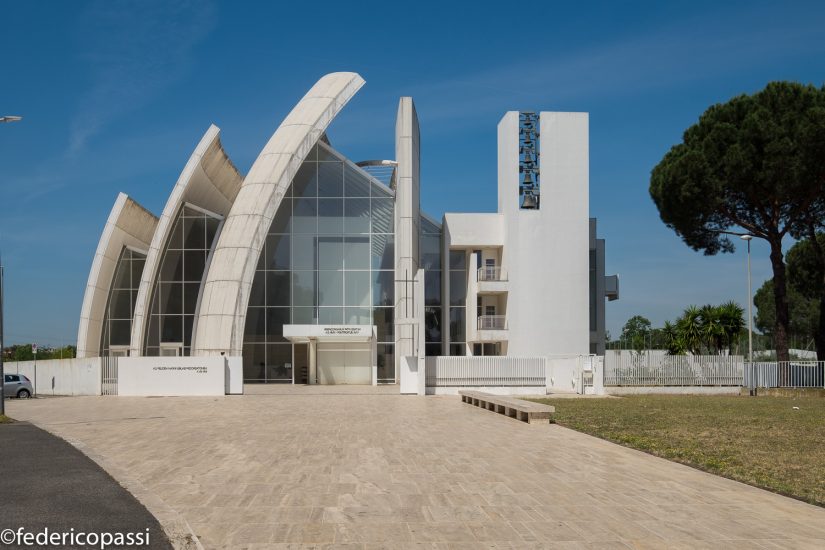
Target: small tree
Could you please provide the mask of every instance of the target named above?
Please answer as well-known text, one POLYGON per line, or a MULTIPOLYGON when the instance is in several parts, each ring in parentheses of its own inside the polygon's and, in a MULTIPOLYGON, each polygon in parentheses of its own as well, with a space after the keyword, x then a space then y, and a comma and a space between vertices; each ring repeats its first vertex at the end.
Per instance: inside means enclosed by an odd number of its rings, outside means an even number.
MULTIPOLYGON (((789 293, 795 291, 799 293, 801 299, 808 303, 808 307, 816 318, 815 324, 809 334, 814 340, 817 352, 817 359, 825 362, 825 266, 822 262, 821 254, 825 246, 825 234, 821 233, 814 238, 803 239, 793 245, 786 255, 790 287, 789 293)), ((791 308, 791 325, 794 320, 794 312, 791 308)))
MULTIPOLYGON (((814 336, 818 327, 819 310, 817 301, 805 297, 791 284, 788 289, 789 317, 789 337, 798 340, 810 341, 814 336)), ((773 281, 769 279, 763 283, 755 293, 753 302, 756 309, 754 321, 755 328, 772 340, 775 323, 775 303, 773 299, 773 281)))
POLYGON ((622 330, 621 337, 622 341, 627 343, 631 349, 640 351, 646 348, 647 338, 651 330, 651 322, 646 318, 640 315, 637 315, 630 318, 625 324, 622 330))

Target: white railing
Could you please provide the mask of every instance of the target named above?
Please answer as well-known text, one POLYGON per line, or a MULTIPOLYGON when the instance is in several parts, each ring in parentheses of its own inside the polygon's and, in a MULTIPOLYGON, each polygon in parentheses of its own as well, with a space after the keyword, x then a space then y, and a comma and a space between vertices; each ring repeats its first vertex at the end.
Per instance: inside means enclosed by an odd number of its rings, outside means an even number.
POLYGON ((482 315, 477 317, 477 329, 482 330, 504 330, 507 328, 506 323, 506 316, 502 315, 482 315))
POLYGON ((458 356, 426 357, 426 386, 431 387, 523 387, 527 386, 546 387, 545 358, 458 356))
POLYGON ((825 361, 785 361, 783 362, 756 362, 746 365, 744 376, 743 386, 761 388, 825 388, 825 361))
POLYGON ((613 353, 609 351, 605 354, 604 386, 741 386, 743 382, 744 360, 743 356, 686 356, 656 355, 643 352, 628 354, 613 353))
POLYGON ((506 281, 507 279, 506 272, 501 267, 483 266, 477 270, 477 281, 506 281))

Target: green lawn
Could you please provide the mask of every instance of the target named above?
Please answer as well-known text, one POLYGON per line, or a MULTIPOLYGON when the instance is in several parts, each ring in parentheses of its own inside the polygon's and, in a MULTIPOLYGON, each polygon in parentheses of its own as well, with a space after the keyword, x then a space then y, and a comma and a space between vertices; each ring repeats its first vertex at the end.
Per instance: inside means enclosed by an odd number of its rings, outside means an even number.
POLYGON ((0 415, 0 424, 9 423, 13 422, 13 419, 5 415, 0 415))
POLYGON ((542 399, 536 401, 556 406, 555 422, 567 427, 710 472, 801 499, 825 507, 825 398, 800 398, 701 396, 638 396, 613 399, 542 399))

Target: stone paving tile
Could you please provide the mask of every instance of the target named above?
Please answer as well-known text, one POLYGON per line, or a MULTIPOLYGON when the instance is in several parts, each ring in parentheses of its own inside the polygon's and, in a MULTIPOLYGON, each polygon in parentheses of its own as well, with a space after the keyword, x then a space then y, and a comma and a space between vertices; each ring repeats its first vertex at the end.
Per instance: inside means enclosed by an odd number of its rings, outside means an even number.
POLYGON ((219 398, 56 398, 9 402, 9 414, 82 444, 129 474, 186 520, 206 548, 357 549, 461 549, 698 548, 825 549, 825 510, 711 475, 555 426, 531 426, 463 404, 457 398, 398 396, 395 388, 336 387, 249 387, 248 395, 219 398))

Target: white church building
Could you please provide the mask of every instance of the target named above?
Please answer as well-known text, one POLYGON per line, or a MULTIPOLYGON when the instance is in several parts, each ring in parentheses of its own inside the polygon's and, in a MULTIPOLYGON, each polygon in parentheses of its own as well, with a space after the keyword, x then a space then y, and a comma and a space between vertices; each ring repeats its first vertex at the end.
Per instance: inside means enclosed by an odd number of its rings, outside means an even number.
POLYGON ((240 173, 222 147, 219 128, 210 126, 189 158, 159 215, 151 213, 123 193, 117 197, 100 239, 86 286, 78 334, 78 357, 235 357, 242 365, 243 383, 330 384, 398 384, 411 358, 490 356, 510 358, 546 358, 604 353, 604 300, 618 298, 618 278, 604 276, 604 247, 589 216, 589 144, 588 113, 546 112, 506 112, 498 126, 498 211, 491 213, 447 213, 438 221, 420 210, 420 186, 437 184, 420 178, 420 130, 413 98, 401 97, 397 111, 394 159, 352 161, 336 150, 326 134, 327 127, 365 82, 357 73, 332 73, 321 78, 294 107, 267 142, 247 174, 240 173))

